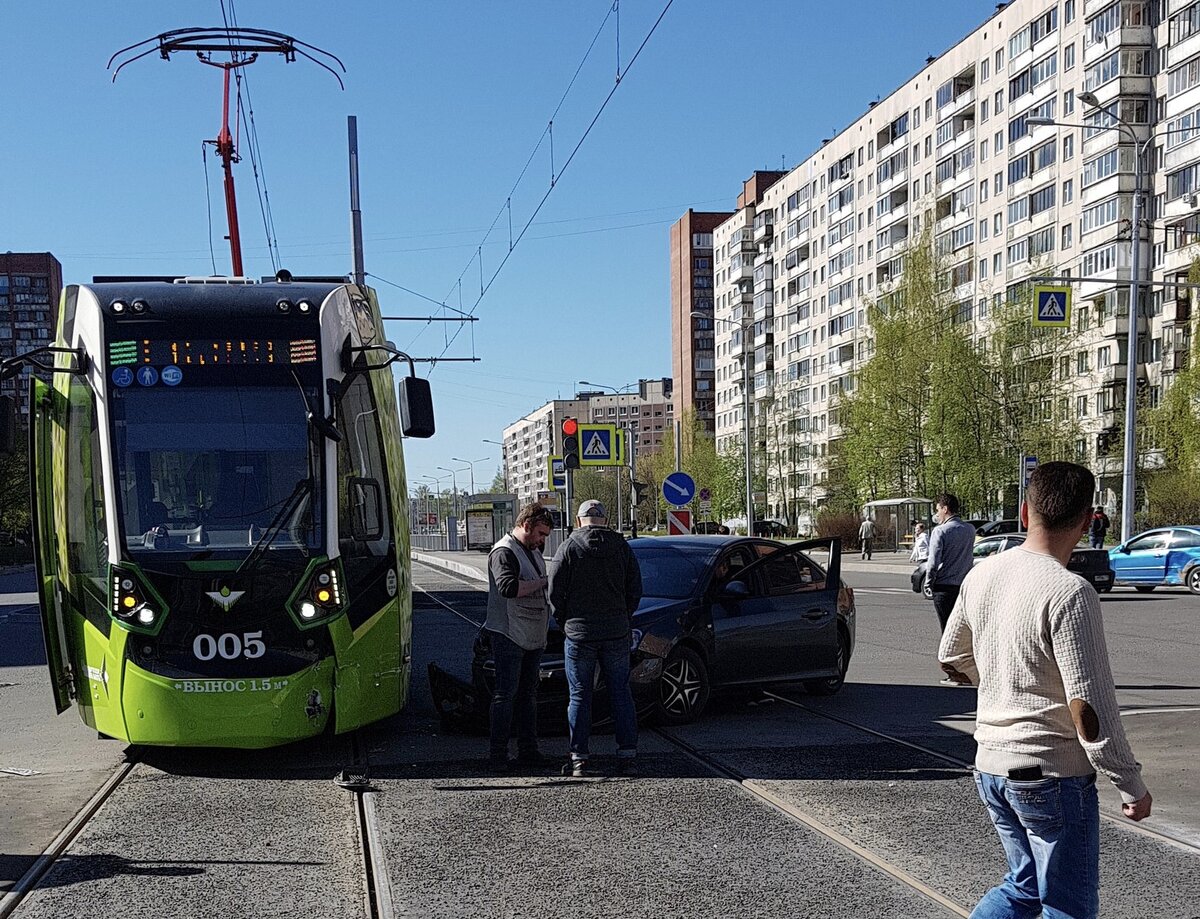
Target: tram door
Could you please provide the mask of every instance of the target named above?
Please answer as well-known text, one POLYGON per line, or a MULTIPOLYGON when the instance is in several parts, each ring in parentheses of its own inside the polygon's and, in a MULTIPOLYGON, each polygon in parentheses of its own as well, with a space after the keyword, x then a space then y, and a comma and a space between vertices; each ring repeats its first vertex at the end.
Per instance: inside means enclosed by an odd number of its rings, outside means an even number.
POLYGON ((32 376, 30 398, 31 475, 32 501, 32 528, 44 643, 56 709, 60 714, 72 705, 73 689, 61 591, 59 585, 59 531, 55 526, 54 503, 54 471, 63 469, 63 464, 55 463, 53 445, 55 429, 62 433, 65 412, 62 395, 40 379, 32 376))

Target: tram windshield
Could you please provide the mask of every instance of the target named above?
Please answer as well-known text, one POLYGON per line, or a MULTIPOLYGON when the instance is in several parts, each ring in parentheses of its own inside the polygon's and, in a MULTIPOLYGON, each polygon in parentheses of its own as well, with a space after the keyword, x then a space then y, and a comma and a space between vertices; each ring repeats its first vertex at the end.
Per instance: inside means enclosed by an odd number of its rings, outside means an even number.
MULTIPOLYGON (((226 378, 220 384, 189 387, 131 386, 110 391, 120 507, 126 549, 141 562, 244 558, 259 543, 274 556, 304 557, 322 545, 320 455, 306 419, 304 398, 297 384, 276 377, 272 385, 234 385, 226 378)), ((320 404, 316 387, 306 390, 307 399, 320 404)))

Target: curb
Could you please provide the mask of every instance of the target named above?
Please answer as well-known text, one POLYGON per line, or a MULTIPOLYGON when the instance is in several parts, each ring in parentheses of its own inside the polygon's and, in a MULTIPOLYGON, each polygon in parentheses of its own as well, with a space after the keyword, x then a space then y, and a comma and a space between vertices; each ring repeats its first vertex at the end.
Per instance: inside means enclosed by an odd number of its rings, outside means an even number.
POLYGON ((457 562, 415 550, 411 550, 411 558, 426 565, 463 576, 486 584, 488 580, 486 575, 478 569, 466 564, 457 562))

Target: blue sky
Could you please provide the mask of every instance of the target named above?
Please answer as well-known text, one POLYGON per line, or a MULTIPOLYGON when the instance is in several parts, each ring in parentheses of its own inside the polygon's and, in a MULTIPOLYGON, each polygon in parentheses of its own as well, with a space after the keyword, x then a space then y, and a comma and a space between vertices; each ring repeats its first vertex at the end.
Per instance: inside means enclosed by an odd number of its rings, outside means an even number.
MULTIPOLYGON (((284 32, 336 54, 346 63, 345 92, 317 66, 264 57, 247 71, 265 180, 283 266, 299 275, 349 272, 346 115, 358 115, 366 269, 378 277, 452 305, 473 308, 480 321, 463 328, 446 355, 481 357, 476 364, 440 363, 431 373, 440 434, 406 444, 410 484, 461 457, 475 461, 479 491, 499 466, 499 448, 481 442, 550 398, 571 396, 580 378, 618 385, 670 374, 668 228, 686 209, 731 210, 742 182, 753 170, 795 165, 868 106, 988 18, 995 4, 978 0, 876 0, 831 4, 809 0, 676 0, 482 301, 476 249, 510 194, 514 233, 525 224, 550 185, 549 143, 529 158, 606 15, 607 23, 554 120, 554 170, 564 162, 613 86, 619 51, 609 0, 327 2, 235 0, 238 24, 284 32)), ((220 72, 181 55, 167 64, 153 55, 125 69, 113 85, 104 63, 120 48, 170 29, 221 24, 220 0, 6 3, 0 72, 7 137, 0 158, 0 247, 15 251, 53 251, 69 284, 100 274, 211 274, 210 237, 219 274, 230 271, 218 164, 209 150, 207 195, 200 142, 218 133, 220 72)), ((246 142, 236 173, 247 274, 272 274, 246 142)), ((415 356, 440 356, 458 325, 397 322, 388 327, 392 341, 415 356)), ((625 68, 667 0, 621 0, 620 63, 625 68)), ((439 307, 376 279, 386 315, 428 316, 439 307)), ((508 251, 508 210, 482 252, 485 282, 508 251)))

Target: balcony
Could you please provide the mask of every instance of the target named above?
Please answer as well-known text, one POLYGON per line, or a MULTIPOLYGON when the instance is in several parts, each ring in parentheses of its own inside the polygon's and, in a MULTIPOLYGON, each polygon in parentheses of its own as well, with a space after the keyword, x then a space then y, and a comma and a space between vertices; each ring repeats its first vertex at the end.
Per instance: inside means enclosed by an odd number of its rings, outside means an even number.
POLYGON ((1190 297, 1184 296, 1178 299, 1169 299, 1163 305, 1162 322, 1167 323, 1186 323, 1190 321, 1192 314, 1190 297))
POLYGON ((1099 368, 1095 371, 1095 377, 1100 386, 1113 386, 1117 384, 1125 382, 1127 377, 1127 366, 1123 363, 1114 363, 1107 366, 1099 368))
POLYGON ((774 235, 774 222, 766 221, 759 222, 756 218, 753 234, 753 242, 757 245, 774 235))

